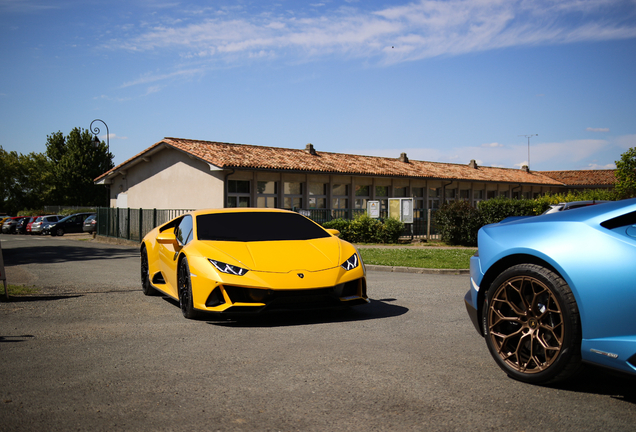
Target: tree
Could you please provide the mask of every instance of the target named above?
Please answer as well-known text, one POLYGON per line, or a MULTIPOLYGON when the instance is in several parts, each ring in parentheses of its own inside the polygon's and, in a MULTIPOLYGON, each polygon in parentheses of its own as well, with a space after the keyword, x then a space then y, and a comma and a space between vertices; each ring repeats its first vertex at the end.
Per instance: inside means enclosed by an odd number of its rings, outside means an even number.
POLYGON ((621 155, 621 159, 615 162, 617 169, 615 173, 617 180, 615 188, 620 198, 627 198, 636 197, 636 148, 631 148, 621 155))
POLYGON ((48 200, 51 189, 51 176, 50 163, 43 154, 33 153, 24 156, 14 151, 6 152, 0 145, 0 213, 15 215, 21 210, 41 208, 48 200))
POLYGON ((112 160, 113 156, 108 150, 104 142, 97 144, 93 141, 90 131, 79 128, 74 128, 69 135, 65 136, 60 132, 47 136, 47 148, 46 155, 52 166, 52 182, 53 188, 51 195, 54 202, 59 205, 92 206, 108 206, 108 200, 103 186, 94 185, 94 179, 114 167, 112 160))

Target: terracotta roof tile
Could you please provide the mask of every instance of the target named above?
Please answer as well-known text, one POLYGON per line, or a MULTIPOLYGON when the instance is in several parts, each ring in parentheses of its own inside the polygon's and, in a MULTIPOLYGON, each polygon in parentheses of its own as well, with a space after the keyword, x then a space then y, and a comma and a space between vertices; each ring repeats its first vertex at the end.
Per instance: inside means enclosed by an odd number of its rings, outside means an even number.
POLYGON ((237 144, 233 144, 172 138, 166 138, 162 142, 198 157, 221 168, 264 169, 282 171, 299 171, 354 175, 366 175, 400 177, 438 179, 456 179, 470 181, 489 181, 519 183, 553 185, 562 185, 561 183, 538 172, 527 172, 523 170, 487 167, 473 168, 467 165, 410 160, 409 162, 402 162, 397 158, 378 157, 316 151, 316 155, 312 155, 304 150, 237 144))
POLYGON ((392 158, 357 155, 316 151, 315 156, 304 150, 184 139, 176 138, 166 138, 98 177, 96 181, 105 177, 109 174, 115 172, 163 144, 187 153, 215 166, 226 169, 253 169, 298 172, 400 177, 412 178, 472 181, 517 183, 556 186, 563 186, 563 182, 540 172, 517 169, 474 166, 466 165, 412 160, 405 162, 392 158))
POLYGON ((562 171, 542 171, 541 173, 569 186, 612 186, 616 183, 615 170, 611 169, 612 170, 584 170, 562 171))

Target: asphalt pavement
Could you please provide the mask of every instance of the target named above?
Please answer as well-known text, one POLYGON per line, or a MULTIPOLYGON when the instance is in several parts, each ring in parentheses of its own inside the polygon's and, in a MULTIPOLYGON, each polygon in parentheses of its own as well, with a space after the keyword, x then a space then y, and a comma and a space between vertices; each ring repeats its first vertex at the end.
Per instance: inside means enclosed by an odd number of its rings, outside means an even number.
POLYGON ((495 364, 467 316, 462 300, 470 282, 467 275, 442 275, 369 271, 367 284, 372 303, 349 311, 275 315, 249 320, 231 321, 212 318, 196 321, 184 319, 176 302, 160 297, 144 297, 139 286, 139 255, 134 247, 63 238, 0 235, 8 283, 19 283, 40 288, 40 293, 0 302, 0 431, 133 431, 254 431, 462 431, 466 430, 555 431, 633 431, 636 424, 636 388, 634 380, 591 367, 571 382, 555 387, 530 386, 509 379, 495 364))

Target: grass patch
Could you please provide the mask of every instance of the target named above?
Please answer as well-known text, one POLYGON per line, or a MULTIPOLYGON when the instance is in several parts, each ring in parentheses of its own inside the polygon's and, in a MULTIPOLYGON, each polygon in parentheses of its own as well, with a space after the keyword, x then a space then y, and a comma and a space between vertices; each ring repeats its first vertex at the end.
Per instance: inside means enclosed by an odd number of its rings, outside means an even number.
MULTIPOLYGON (((8 284, 8 291, 10 296, 20 296, 24 295, 35 294, 40 291, 35 287, 31 287, 20 285, 16 285, 8 284)), ((0 284, 0 292, 3 297, 4 295, 4 286, 0 284)))
POLYGON ((471 256, 475 253, 475 249, 438 249, 388 248, 361 248, 359 251, 365 264, 373 265, 396 266, 437 269, 468 269, 471 256))

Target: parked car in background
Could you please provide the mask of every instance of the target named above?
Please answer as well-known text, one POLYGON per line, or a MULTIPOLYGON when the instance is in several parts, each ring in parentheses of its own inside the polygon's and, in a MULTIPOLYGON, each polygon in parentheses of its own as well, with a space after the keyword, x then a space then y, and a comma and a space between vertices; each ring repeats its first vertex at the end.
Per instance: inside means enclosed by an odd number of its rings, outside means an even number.
POLYGON ((609 202, 611 201, 597 200, 591 200, 587 201, 583 201, 565 202, 555 204, 549 206, 551 207, 542 214, 549 214, 561 211, 590 206, 591 205, 595 205, 609 202))
POLYGON ((86 232, 91 233, 96 232, 97 224, 96 214, 89 216, 85 219, 83 226, 83 231, 86 232))
POLYGON ((5 221, 2 226, 2 232, 3 234, 7 234, 16 233, 17 231, 17 227, 18 223, 25 217, 17 216, 16 217, 12 217, 6 220, 5 221))
POLYGON ((30 218, 26 226, 26 234, 31 234, 32 224, 41 216, 35 216, 30 218))
POLYGON ((62 236, 66 233, 83 233, 83 224, 86 218, 96 213, 88 212, 85 213, 77 213, 66 217, 56 222, 51 223, 46 229, 45 234, 49 234, 52 236, 62 236))
POLYGON ((49 215, 43 216, 37 218, 33 223, 31 227, 31 234, 41 235, 44 229, 44 227, 63 218, 63 216, 55 215, 49 215))
POLYGON ((32 219, 33 218, 28 216, 21 219, 16 228, 17 233, 20 234, 26 234, 27 226, 28 224, 32 219))

